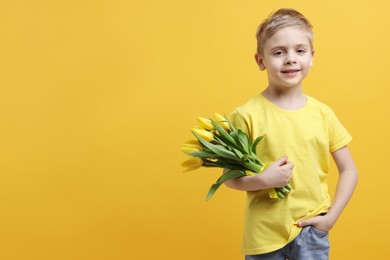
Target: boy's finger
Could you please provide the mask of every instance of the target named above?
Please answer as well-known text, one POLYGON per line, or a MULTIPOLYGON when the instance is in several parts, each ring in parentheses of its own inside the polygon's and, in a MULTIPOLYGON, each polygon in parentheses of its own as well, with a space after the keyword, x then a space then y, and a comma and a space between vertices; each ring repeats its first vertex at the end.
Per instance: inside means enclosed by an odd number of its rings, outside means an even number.
POLYGON ((317 224, 317 217, 313 217, 315 218, 311 218, 299 221, 298 224, 299 227, 305 227, 303 226, 313 225, 317 224))
POLYGON ((282 166, 280 165, 285 165, 287 162, 287 156, 284 156, 280 158, 276 161, 277 165, 282 166))
POLYGON ((290 162, 287 163, 283 165, 280 166, 288 170, 292 170, 294 168, 294 164, 290 162))

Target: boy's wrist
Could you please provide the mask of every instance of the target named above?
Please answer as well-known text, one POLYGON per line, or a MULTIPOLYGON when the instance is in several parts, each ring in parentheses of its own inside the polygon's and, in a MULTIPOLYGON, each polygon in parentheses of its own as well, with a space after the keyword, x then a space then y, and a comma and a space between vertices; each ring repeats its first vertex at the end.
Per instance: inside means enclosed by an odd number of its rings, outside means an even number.
POLYGON ((270 184, 269 183, 267 178, 265 178, 265 176, 261 174, 258 175, 252 177, 254 177, 254 178, 253 182, 254 181, 256 182, 256 186, 257 186, 259 190, 267 189, 272 188, 270 184))
POLYGON ((325 216, 322 217, 325 217, 327 219, 328 225, 329 225, 331 229, 335 224, 336 223, 339 216, 339 215, 335 213, 335 212, 330 209, 329 210, 325 216))

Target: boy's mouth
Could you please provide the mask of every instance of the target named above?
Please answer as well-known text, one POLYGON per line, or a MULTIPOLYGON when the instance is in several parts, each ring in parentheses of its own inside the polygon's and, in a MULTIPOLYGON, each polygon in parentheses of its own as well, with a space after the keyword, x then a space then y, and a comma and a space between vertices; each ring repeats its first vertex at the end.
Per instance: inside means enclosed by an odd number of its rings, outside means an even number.
POLYGON ((296 73, 300 71, 299 69, 291 69, 287 70, 282 70, 281 72, 285 74, 292 74, 296 73))
POLYGON ((299 72, 301 71, 298 69, 289 69, 287 70, 283 70, 281 71, 283 75, 287 76, 288 77, 293 77, 299 72))

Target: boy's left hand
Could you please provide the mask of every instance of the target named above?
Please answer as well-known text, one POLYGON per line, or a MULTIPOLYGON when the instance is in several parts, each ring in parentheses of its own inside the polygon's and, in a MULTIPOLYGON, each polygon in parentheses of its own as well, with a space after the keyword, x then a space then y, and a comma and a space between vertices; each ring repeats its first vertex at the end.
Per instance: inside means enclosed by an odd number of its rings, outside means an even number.
POLYGON ((301 220, 298 222, 298 226, 301 227, 308 226, 312 226, 322 231, 327 232, 333 227, 334 223, 327 214, 323 216, 320 215, 309 219, 301 220))

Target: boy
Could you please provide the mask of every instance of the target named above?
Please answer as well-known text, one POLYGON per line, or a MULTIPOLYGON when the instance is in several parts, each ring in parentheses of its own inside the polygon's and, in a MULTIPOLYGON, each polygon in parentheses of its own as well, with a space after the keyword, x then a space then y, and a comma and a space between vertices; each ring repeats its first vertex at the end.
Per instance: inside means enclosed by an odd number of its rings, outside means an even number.
POLYGON ((334 225, 350 198, 357 183, 357 172, 351 155, 347 147, 352 138, 329 107, 313 98, 305 95, 302 91, 302 82, 307 75, 312 64, 314 52, 312 41, 312 27, 309 21, 300 13, 292 9, 280 9, 262 23, 257 32, 258 47, 255 58, 260 70, 267 70, 268 84, 266 89, 243 105, 235 109, 230 118, 233 124, 247 133, 253 139, 261 135, 266 136, 258 145, 259 157, 266 163, 272 163, 261 174, 254 176, 246 176, 226 182, 227 187, 247 191, 243 251, 246 260, 275 259, 317 260, 328 259, 329 249, 328 232, 334 225), (327 180, 330 152, 339 170, 338 183, 332 206, 328 192, 327 180), (289 181, 293 189, 283 200, 276 201, 269 198, 267 189, 285 186, 289 181))

